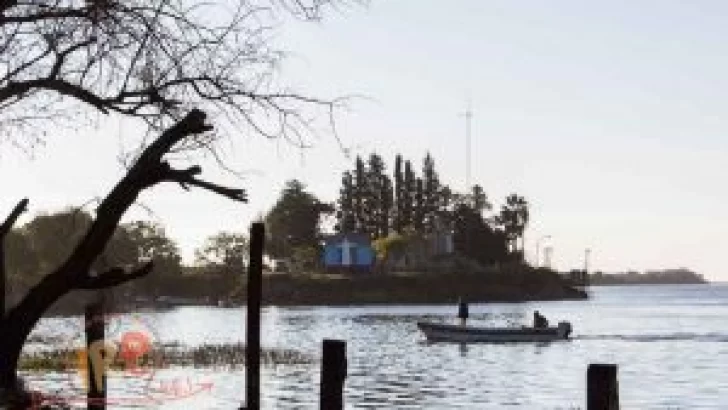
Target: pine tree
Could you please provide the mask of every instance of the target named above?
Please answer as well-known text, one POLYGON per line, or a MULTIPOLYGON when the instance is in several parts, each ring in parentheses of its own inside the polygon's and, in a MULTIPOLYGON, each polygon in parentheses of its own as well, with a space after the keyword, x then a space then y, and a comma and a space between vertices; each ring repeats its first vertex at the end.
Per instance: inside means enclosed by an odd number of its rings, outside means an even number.
POLYGON ((426 208, 424 200, 424 186, 422 178, 416 178, 416 185, 415 192, 414 203, 413 226, 416 232, 421 234, 424 233, 425 212, 426 208))
POLYGON ((454 195, 452 191, 449 186, 445 185, 441 185, 438 194, 438 201, 436 214, 438 218, 440 218, 445 225, 451 227, 454 220, 454 199, 454 195))
POLYGON ((434 228, 437 213, 439 209, 440 197, 440 185, 439 178, 435 170, 434 160, 428 151, 424 159, 422 175, 423 180, 422 209, 424 228, 426 232, 431 232, 434 228))
POLYGON ((367 221, 366 210, 366 200, 367 192, 366 170, 365 165, 360 156, 357 156, 355 162, 353 191, 354 195, 353 200, 355 230, 361 232, 366 232, 367 221))
POLYGON ((339 205, 339 209, 337 213, 337 218, 338 222, 335 230, 340 233, 348 232, 352 232, 356 230, 356 218, 354 206, 354 181, 351 172, 345 171, 342 177, 342 186, 340 190, 339 205))
POLYGON ((391 178, 386 175, 384 175, 382 187, 381 200, 380 223, 379 232, 381 237, 388 237, 390 230, 390 222, 393 209, 394 196, 391 178))
POLYGON ((483 188, 478 184, 474 184, 471 189, 470 196, 471 207, 477 212, 481 214, 485 211, 491 211, 492 207, 483 188))
POLYGON ((406 160, 404 166, 404 173, 403 188, 401 192, 402 198, 402 215, 401 222, 403 227, 412 227, 414 219, 414 203, 416 192, 416 178, 409 160, 406 160))
POLYGON ((366 204, 367 228, 366 230, 372 238, 377 238, 382 236, 382 226, 388 224, 388 209, 385 214, 383 195, 385 186, 385 165, 383 159, 377 153, 371 153, 367 164, 366 179, 367 188, 366 191, 366 204))
POLYGON ((402 158, 401 154, 397 154, 395 158, 394 177, 394 200, 393 223, 393 228, 395 232, 402 233, 404 228, 403 217, 404 213, 403 208, 403 202, 404 182, 402 170, 402 158))

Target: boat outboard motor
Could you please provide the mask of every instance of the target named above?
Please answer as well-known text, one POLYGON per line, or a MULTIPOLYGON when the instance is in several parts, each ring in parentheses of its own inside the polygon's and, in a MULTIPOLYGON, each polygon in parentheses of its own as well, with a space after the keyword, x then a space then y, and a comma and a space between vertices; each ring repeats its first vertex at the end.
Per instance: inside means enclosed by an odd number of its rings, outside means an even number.
POLYGON ((558 328, 558 332, 561 337, 565 339, 568 338, 572 331, 572 327, 570 323, 566 321, 561 321, 560 323, 559 321, 557 328, 558 328))

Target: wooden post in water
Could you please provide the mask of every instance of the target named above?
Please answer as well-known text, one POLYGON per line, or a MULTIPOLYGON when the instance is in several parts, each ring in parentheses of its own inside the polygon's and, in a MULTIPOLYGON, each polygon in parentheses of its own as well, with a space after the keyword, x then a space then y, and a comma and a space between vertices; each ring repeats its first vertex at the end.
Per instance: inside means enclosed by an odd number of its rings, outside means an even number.
POLYGON ((250 235, 251 239, 249 253, 249 263, 247 293, 246 351, 246 405, 245 410, 260 410, 260 334, 262 287, 263 253, 265 234, 265 230, 263 222, 252 223, 250 235))
POLYGON ((97 301, 86 306, 85 313, 85 321, 87 380, 88 391, 87 392, 87 408, 90 410, 102 410, 106 409, 106 364, 108 360, 106 356, 113 352, 106 351, 104 343, 104 321, 103 302, 97 301))
POLYGON ((619 410, 618 384, 617 377, 617 365, 613 364, 589 364, 587 372, 587 410, 619 410))
POLYGON ((346 342, 339 340, 331 340, 325 339, 323 342, 323 350, 322 367, 320 385, 320 410, 341 410, 344 408, 343 403, 343 389, 347 371, 346 342))

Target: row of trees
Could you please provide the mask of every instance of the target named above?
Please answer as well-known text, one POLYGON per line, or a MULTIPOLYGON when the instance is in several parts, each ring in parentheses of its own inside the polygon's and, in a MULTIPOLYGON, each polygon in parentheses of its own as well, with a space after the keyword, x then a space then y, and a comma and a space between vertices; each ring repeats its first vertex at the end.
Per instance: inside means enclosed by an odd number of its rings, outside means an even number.
MULTIPOLYGON (((11 230, 6 239, 6 266, 11 294, 18 295, 36 284, 47 270, 62 263, 70 256, 74 248, 93 221, 92 215, 82 210, 67 209, 59 212, 38 215, 24 225, 11 230)), ((136 295, 157 295, 165 291, 173 293, 182 273, 194 273, 183 267, 178 245, 167 234, 160 224, 147 221, 136 221, 119 225, 101 255, 94 263, 92 269, 98 273, 116 266, 133 266, 148 260, 155 260, 156 273, 131 284, 136 295)), ((208 238, 200 248, 195 251, 198 268, 206 273, 219 274, 239 274, 244 270, 247 257, 248 241, 244 235, 230 232, 221 232, 208 238)))
MULTIPOLYGON (((516 251, 515 242, 522 234, 528 219, 527 204, 523 198, 516 195, 509 195, 499 214, 488 217, 485 212, 493 209, 482 189, 477 184, 469 195, 451 194, 448 187, 440 183, 432 157, 428 154, 423 162, 424 178, 415 177, 409 161, 405 162, 403 178, 395 171, 394 197, 398 198, 387 212, 364 214, 351 213, 354 231, 359 226, 380 227, 372 236, 408 231, 412 234, 431 232, 436 217, 452 225, 455 247, 458 252, 488 265, 512 259, 516 251), (414 186, 439 187, 436 196, 431 193, 410 195, 406 181, 428 181, 414 186), (390 214, 396 215, 391 219, 383 217, 390 214), (358 225, 363 220, 371 225, 358 225)), ((247 259, 248 239, 243 233, 221 232, 208 238, 195 253, 196 267, 183 267, 178 245, 167 234, 160 224, 147 221, 135 221, 119 225, 101 255, 93 264, 93 270, 99 272, 115 266, 133 266, 148 260, 155 260, 157 274, 139 280, 127 287, 138 295, 173 294, 182 274, 203 273, 207 275, 232 277, 244 271, 247 259)), ((40 280, 44 272, 66 260, 94 220, 89 212, 76 209, 67 209, 59 212, 38 215, 24 225, 11 230, 6 240, 6 264, 11 294, 21 294, 40 280)), ((289 257, 303 265, 314 265, 321 255, 319 245, 324 235, 322 223, 326 217, 345 215, 345 208, 321 201, 298 180, 289 180, 285 185, 277 201, 265 217, 267 228, 267 253, 274 258, 289 257)), ((356 200, 365 211, 378 204, 376 196, 363 197, 356 200)), ((376 176, 379 181, 386 180, 388 176, 365 169, 364 175, 376 176)), ((370 193, 375 192, 366 186, 355 186, 355 193, 370 193)), ((383 164, 374 153, 371 163, 383 164)), ((401 156, 397 156, 397 163, 402 163, 401 156)))
POLYGON ((373 240, 397 236, 427 235, 439 227, 453 231, 455 251, 487 265, 523 259, 523 237, 529 218, 529 204, 521 195, 513 194, 507 196, 504 203, 496 212, 482 186, 476 184, 466 193, 455 192, 442 181, 436 169, 434 158, 427 152, 417 173, 411 161, 396 154, 392 176, 387 171, 387 165, 380 155, 373 153, 365 160, 359 156, 355 159, 353 170, 343 172, 338 200, 332 204, 324 202, 307 190, 306 185, 296 179, 287 181, 277 201, 264 219, 267 226, 267 253, 274 258, 290 258, 302 265, 314 265, 320 258, 320 244, 324 234, 322 227, 327 218, 335 218, 334 230, 338 232, 356 232, 368 234, 373 240))
POLYGON ((479 254, 475 249, 494 248, 497 242, 501 240, 509 253, 522 252, 524 232, 529 220, 528 202, 523 197, 516 194, 509 195, 497 214, 492 212, 493 206, 483 188, 476 184, 468 192, 462 193, 455 192, 446 184, 442 182, 435 166, 434 158, 428 152, 422 161, 420 175, 416 172, 413 163, 398 153, 395 157, 393 175, 388 175, 386 164, 380 155, 372 152, 366 161, 357 155, 353 170, 344 172, 336 212, 338 232, 358 232, 368 234, 372 239, 388 237, 391 233, 402 234, 407 233, 428 234, 438 227, 455 229, 457 249, 467 254, 479 254), (521 242, 520 251, 518 244, 519 238, 521 242))
POLYGON ((341 232, 355 231, 367 234, 373 238, 387 237, 391 231, 401 233, 408 229, 421 233, 433 231, 439 213, 448 206, 452 196, 449 189, 441 184, 435 168, 434 160, 428 152, 422 164, 422 175, 418 177, 410 160, 403 160, 402 155, 396 154, 393 176, 387 175, 387 167, 380 154, 372 153, 366 162, 360 156, 356 157, 354 169, 343 173, 337 212, 338 223, 336 229, 341 232))

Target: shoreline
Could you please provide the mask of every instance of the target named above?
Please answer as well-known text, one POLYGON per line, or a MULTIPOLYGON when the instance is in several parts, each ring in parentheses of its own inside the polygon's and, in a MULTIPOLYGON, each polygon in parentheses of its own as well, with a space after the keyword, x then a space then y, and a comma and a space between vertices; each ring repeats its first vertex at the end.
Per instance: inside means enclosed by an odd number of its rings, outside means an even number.
MULTIPOLYGON (((460 297, 469 303, 518 303, 538 301, 588 300, 588 293, 575 287, 555 273, 525 269, 508 272, 446 273, 405 272, 369 275, 345 274, 303 274, 277 273, 263 275, 262 306, 297 307, 325 307, 401 305, 449 305, 457 302, 460 297)), ((138 309, 164 309, 184 306, 239 307, 246 305, 246 282, 239 287, 225 294, 195 295, 180 295, 173 297, 159 297, 155 300, 130 300, 116 296, 111 299, 109 311, 126 312, 138 309)), ((46 316, 82 315, 85 304, 91 301, 92 294, 82 298, 78 294, 65 298, 47 312, 46 316)))
MULTIPOLYGON (((532 301, 569 300, 583 300, 588 298, 588 294, 571 286, 556 274, 533 271, 502 273, 396 273, 373 275, 348 275, 324 274, 314 275, 276 274, 264 276, 263 287, 263 304, 273 306, 335 306, 400 305, 444 305, 456 303, 459 297, 470 303, 516 303, 532 301)), ((232 301, 244 304, 245 288, 239 294, 233 295, 232 301)))

